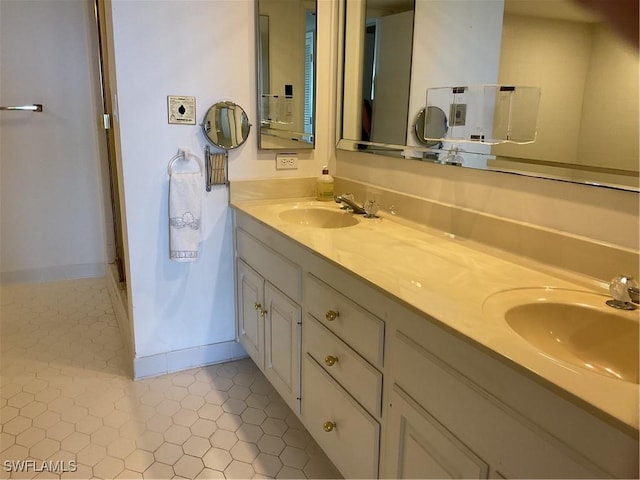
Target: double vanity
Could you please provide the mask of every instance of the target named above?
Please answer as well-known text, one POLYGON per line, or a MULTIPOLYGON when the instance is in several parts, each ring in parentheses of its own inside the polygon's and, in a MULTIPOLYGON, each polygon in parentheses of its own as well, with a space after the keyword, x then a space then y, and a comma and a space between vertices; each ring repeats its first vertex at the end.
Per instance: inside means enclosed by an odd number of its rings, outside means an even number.
POLYGON ((356 215, 331 202, 318 202, 308 199, 246 199, 231 188, 235 227, 238 340, 346 478, 462 478, 589 478, 638 478, 638 312, 617 311, 605 305, 608 296, 602 286, 589 278, 545 265, 382 212, 378 219, 356 215))

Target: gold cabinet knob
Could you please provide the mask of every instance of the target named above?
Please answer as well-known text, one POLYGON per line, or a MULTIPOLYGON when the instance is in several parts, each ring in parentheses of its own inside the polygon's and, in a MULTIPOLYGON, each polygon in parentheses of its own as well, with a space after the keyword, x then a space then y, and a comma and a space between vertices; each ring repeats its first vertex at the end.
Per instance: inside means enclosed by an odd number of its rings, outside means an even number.
POLYGON ((329 310, 328 312, 327 310, 325 317, 327 321, 333 321, 339 316, 339 312, 333 311, 334 310, 329 310))
POLYGON ((328 421, 323 424, 323 428, 325 432, 331 432, 336 426, 336 424, 335 423, 331 421, 328 421))
POLYGON ((337 361, 338 363, 338 358, 334 356, 330 355, 329 355, 325 357, 325 364, 330 367, 331 366, 333 366, 337 361))
POLYGON ((265 317, 267 310, 263 309, 261 304, 257 302, 255 302, 254 305, 255 310, 258 311, 258 312, 261 317, 265 317))

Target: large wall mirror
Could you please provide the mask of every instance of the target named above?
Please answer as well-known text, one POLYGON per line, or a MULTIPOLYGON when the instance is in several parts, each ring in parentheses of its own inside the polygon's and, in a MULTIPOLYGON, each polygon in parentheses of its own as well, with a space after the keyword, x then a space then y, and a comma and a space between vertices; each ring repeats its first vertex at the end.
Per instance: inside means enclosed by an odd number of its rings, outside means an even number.
MULTIPOLYGON (((617 37, 599 17, 570 0, 349 0, 341 3, 344 48, 342 66, 342 108, 338 120, 338 148, 456 165, 635 190, 639 189, 639 138, 638 51, 617 37), (428 88, 488 84, 528 85, 541 88, 536 141, 526 145, 465 143, 443 142, 427 145, 418 134, 425 123, 426 92, 428 88)), ((448 111, 445 107, 438 115, 444 114, 446 122, 464 121, 464 111, 448 111)))
POLYGON ((300 0, 255 0, 256 22, 258 106, 260 121, 258 144, 260 149, 310 149, 314 147, 315 127, 315 61, 316 39, 316 1, 300 0))

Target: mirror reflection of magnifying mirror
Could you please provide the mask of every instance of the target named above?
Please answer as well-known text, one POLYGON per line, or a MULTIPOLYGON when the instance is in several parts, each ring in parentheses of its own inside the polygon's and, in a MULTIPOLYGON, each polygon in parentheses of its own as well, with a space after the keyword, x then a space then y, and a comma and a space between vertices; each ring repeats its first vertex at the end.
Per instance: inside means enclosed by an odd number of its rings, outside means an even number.
POLYGON ((209 108, 205 115, 202 125, 203 132, 210 143, 217 147, 225 150, 234 149, 238 147, 244 143, 248 137, 251 126, 247 115, 241 106, 229 101, 223 101, 215 104, 209 108))
POLYGON ((432 147, 440 145, 442 141, 433 139, 437 139, 444 138, 448 127, 447 122, 447 118, 443 110, 438 107, 432 106, 428 106, 427 108, 420 111, 416 117, 414 124, 414 134, 417 140, 423 145, 428 147, 432 147))

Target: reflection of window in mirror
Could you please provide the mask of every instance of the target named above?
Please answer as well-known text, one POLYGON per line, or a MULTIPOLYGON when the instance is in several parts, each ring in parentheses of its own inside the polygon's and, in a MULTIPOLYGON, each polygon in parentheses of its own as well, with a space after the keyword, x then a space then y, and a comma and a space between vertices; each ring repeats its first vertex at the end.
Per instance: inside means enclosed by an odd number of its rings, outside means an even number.
POLYGON ((314 96, 315 88, 314 84, 315 72, 314 63, 316 39, 316 15, 314 10, 307 10, 306 15, 305 50, 304 68, 305 72, 304 105, 304 133, 309 134, 313 134, 314 100, 314 96))

